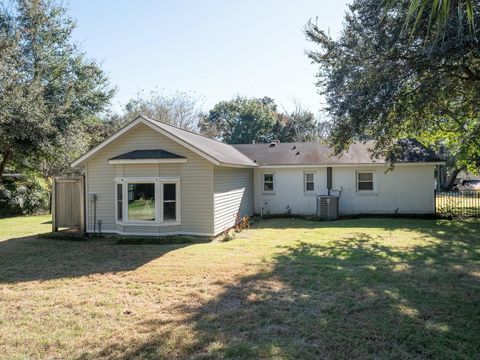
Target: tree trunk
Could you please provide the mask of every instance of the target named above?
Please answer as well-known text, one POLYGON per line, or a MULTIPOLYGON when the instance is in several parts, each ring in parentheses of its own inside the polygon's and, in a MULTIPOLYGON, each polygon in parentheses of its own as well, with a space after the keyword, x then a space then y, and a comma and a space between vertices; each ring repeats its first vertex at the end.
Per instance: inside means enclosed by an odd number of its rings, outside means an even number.
POLYGON ((448 178, 448 179, 444 185, 443 186, 444 189, 447 190, 451 190, 458 175, 463 169, 461 168, 455 168, 452 172, 448 178))
POLYGON ((2 178, 6 167, 7 162, 9 161, 11 156, 9 151, 6 151, 1 154, 2 156, 2 160, 0 163, 0 183, 2 182, 2 178))

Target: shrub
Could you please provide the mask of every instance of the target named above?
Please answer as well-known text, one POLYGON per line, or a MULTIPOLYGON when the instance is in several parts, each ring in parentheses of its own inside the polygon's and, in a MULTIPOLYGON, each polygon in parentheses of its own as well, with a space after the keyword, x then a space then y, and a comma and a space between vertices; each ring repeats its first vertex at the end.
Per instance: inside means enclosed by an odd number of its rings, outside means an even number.
POLYGON ((247 216, 240 217, 240 216, 238 213, 234 216, 236 217, 235 226, 235 231, 240 232, 243 230, 250 228, 250 218, 247 216))
POLYGON ((232 229, 228 229, 223 232, 223 237, 221 241, 225 242, 233 240, 236 236, 236 234, 234 230, 232 229))
POLYGON ((0 183, 0 216, 25 215, 45 212, 49 209, 50 199, 50 194, 48 184, 42 178, 30 176, 23 179, 18 180, 3 179, 2 183, 0 183))

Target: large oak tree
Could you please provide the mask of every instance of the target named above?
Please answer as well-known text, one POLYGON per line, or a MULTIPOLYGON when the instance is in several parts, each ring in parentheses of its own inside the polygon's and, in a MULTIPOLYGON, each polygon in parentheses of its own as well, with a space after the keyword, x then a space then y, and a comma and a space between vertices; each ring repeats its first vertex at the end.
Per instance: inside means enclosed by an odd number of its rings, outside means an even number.
POLYGON ((218 102, 199 122, 200 131, 207 136, 214 137, 227 143, 232 144, 251 143, 252 141, 263 142, 269 141, 273 139, 273 130, 277 117, 277 109, 276 105, 272 99, 267 97, 261 98, 251 98, 237 97, 232 100, 218 102))
POLYGON ((343 31, 337 39, 325 33, 318 24, 311 22, 306 26, 306 36, 318 46, 308 56, 319 66, 318 85, 327 102, 327 110, 333 119, 332 140, 337 152, 346 148, 350 142, 359 139, 372 138, 378 140, 375 151, 378 155, 390 153, 399 138, 414 137, 428 143, 448 148, 456 160, 456 170, 466 167, 476 168, 480 155, 480 61, 479 32, 476 28, 472 33, 471 24, 479 24, 480 10, 476 4, 470 17, 458 16, 457 12, 450 12, 445 22, 432 22, 428 12, 420 12, 413 32, 404 31, 410 15, 410 1, 395 1, 385 10, 385 2, 374 0, 354 0, 345 18, 343 31), (436 26, 441 26, 442 37, 439 41, 436 26))
POLYGON ((68 16, 64 7, 52 0, 16 0, 0 7, 0 178, 8 164, 15 163, 20 164, 29 159, 41 159, 43 153, 51 157, 51 147, 64 146, 65 136, 71 129, 72 124, 82 121, 104 109, 112 94, 105 75, 95 62, 86 58, 85 54, 70 40, 75 26, 74 21, 68 16))

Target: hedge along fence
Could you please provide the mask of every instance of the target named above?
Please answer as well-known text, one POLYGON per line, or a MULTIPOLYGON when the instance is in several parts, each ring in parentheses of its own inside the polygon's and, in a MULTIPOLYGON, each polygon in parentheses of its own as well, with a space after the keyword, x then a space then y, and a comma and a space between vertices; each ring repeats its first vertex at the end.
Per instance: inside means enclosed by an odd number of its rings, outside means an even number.
POLYGON ((3 178, 0 184, 0 217, 34 214, 47 212, 49 210, 50 202, 50 191, 48 183, 42 178, 34 176, 28 176, 21 179, 15 179, 3 178))

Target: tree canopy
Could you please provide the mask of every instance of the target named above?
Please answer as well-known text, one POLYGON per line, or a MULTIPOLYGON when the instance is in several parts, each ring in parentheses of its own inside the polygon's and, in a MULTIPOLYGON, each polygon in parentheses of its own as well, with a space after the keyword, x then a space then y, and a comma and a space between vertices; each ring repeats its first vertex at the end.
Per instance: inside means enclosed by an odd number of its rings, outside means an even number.
POLYGON ((273 131, 273 136, 282 142, 300 142, 313 141, 321 139, 326 139, 329 135, 329 122, 325 121, 319 121, 312 112, 303 108, 300 103, 295 103, 295 109, 291 112, 278 113, 276 122, 273 131))
POLYGON ((232 100, 219 102, 209 113, 202 117, 199 123, 200 130, 205 136, 213 137, 231 144, 259 142, 268 142, 274 139, 284 142, 311 141, 324 137, 328 132, 328 123, 318 121, 313 113, 303 108, 300 104, 296 102, 294 112, 279 112, 273 99, 268 97, 260 98, 251 98, 237 97, 232 100))
POLYGON ((103 72, 95 62, 86 58, 85 54, 71 41, 71 35, 76 23, 68 16, 64 7, 51 0, 19 0, 0 7, 0 179, 8 163, 14 162, 18 165, 33 158, 38 159, 44 155, 48 157, 52 147, 59 148, 64 145, 64 135, 72 131, 72 127, 105 109, 113 93, 103 72))
MULTIPOLYGON (((345 18, 343 31, 338 38, 333 38, 320 29, 317 23, 309 22, 306 28, 307 38, 315 43, 317 48, 307 54, 319 68, 317 85, 326 99, 328 112, 333 120, 331 135, 332 142, 337 153, 344 149, 354 140, 370 138, 377 140, 375 153, 385 155, 390 152, 399 138, 413 137, 430 144, 449 147, 456 159, 456 166, 475 168, 480 158, 480 50, 478 40, 478 30, 461 38, 457 36, 460 27, 466 35, 470 26, 470 21, 451 12, 443 26, 444 34, 442 41, 438 42, 427 12, 421 13, 413 33, 403 31, 405 22, 409 17, 409 1, 394 1, 386 14, 383 7, 385 3, 375 0, 354 0, 345 18)), ((480 15, 479 9, 475 7, 473 23, 478 23, 480 15)))
POLYGON ((201 132, 209 136, 217 138, 229 144, 242 143, 250 143, 253 141, 263 142, 272 140, 273 135, 272 131, 276 121, 277 108, 272 98, 250 98, 237 97, 232 100, 219 102, 210 110, 208 114, 201 119, 199 126, 201 132))
MULTIPOLYGON (((428 30, 436 36, 438 40, 442 39, 445 34, 447 25, 451 16, 457 16, 459 25, 457 35, 461 39, 465 34, 462 24, 465 19, 468 25, 467 34, 475 36, 475 0, 444 0, 440 1, 424 0, 408 0, 408 7, 404 25, 404 29, 408 32, 414 34, 417 28, 417 24, 428 15, 428 30)), ((384 0, 385 10, 388 11, 395 5, 396 0, 384 0)))
POLYGON ((151 117, 157 120, 186 129, 192 130, 196 128, 201 113, 199 105, 199 100, 191 93, 179 91, 170 95, 166 95, 154 91, 147 94, 143 92, 138 93, 136 97, 130 100, 126 105, 123 114, 119 117, 121 122, 129 121, 138 114, 143 114, 151 117))

